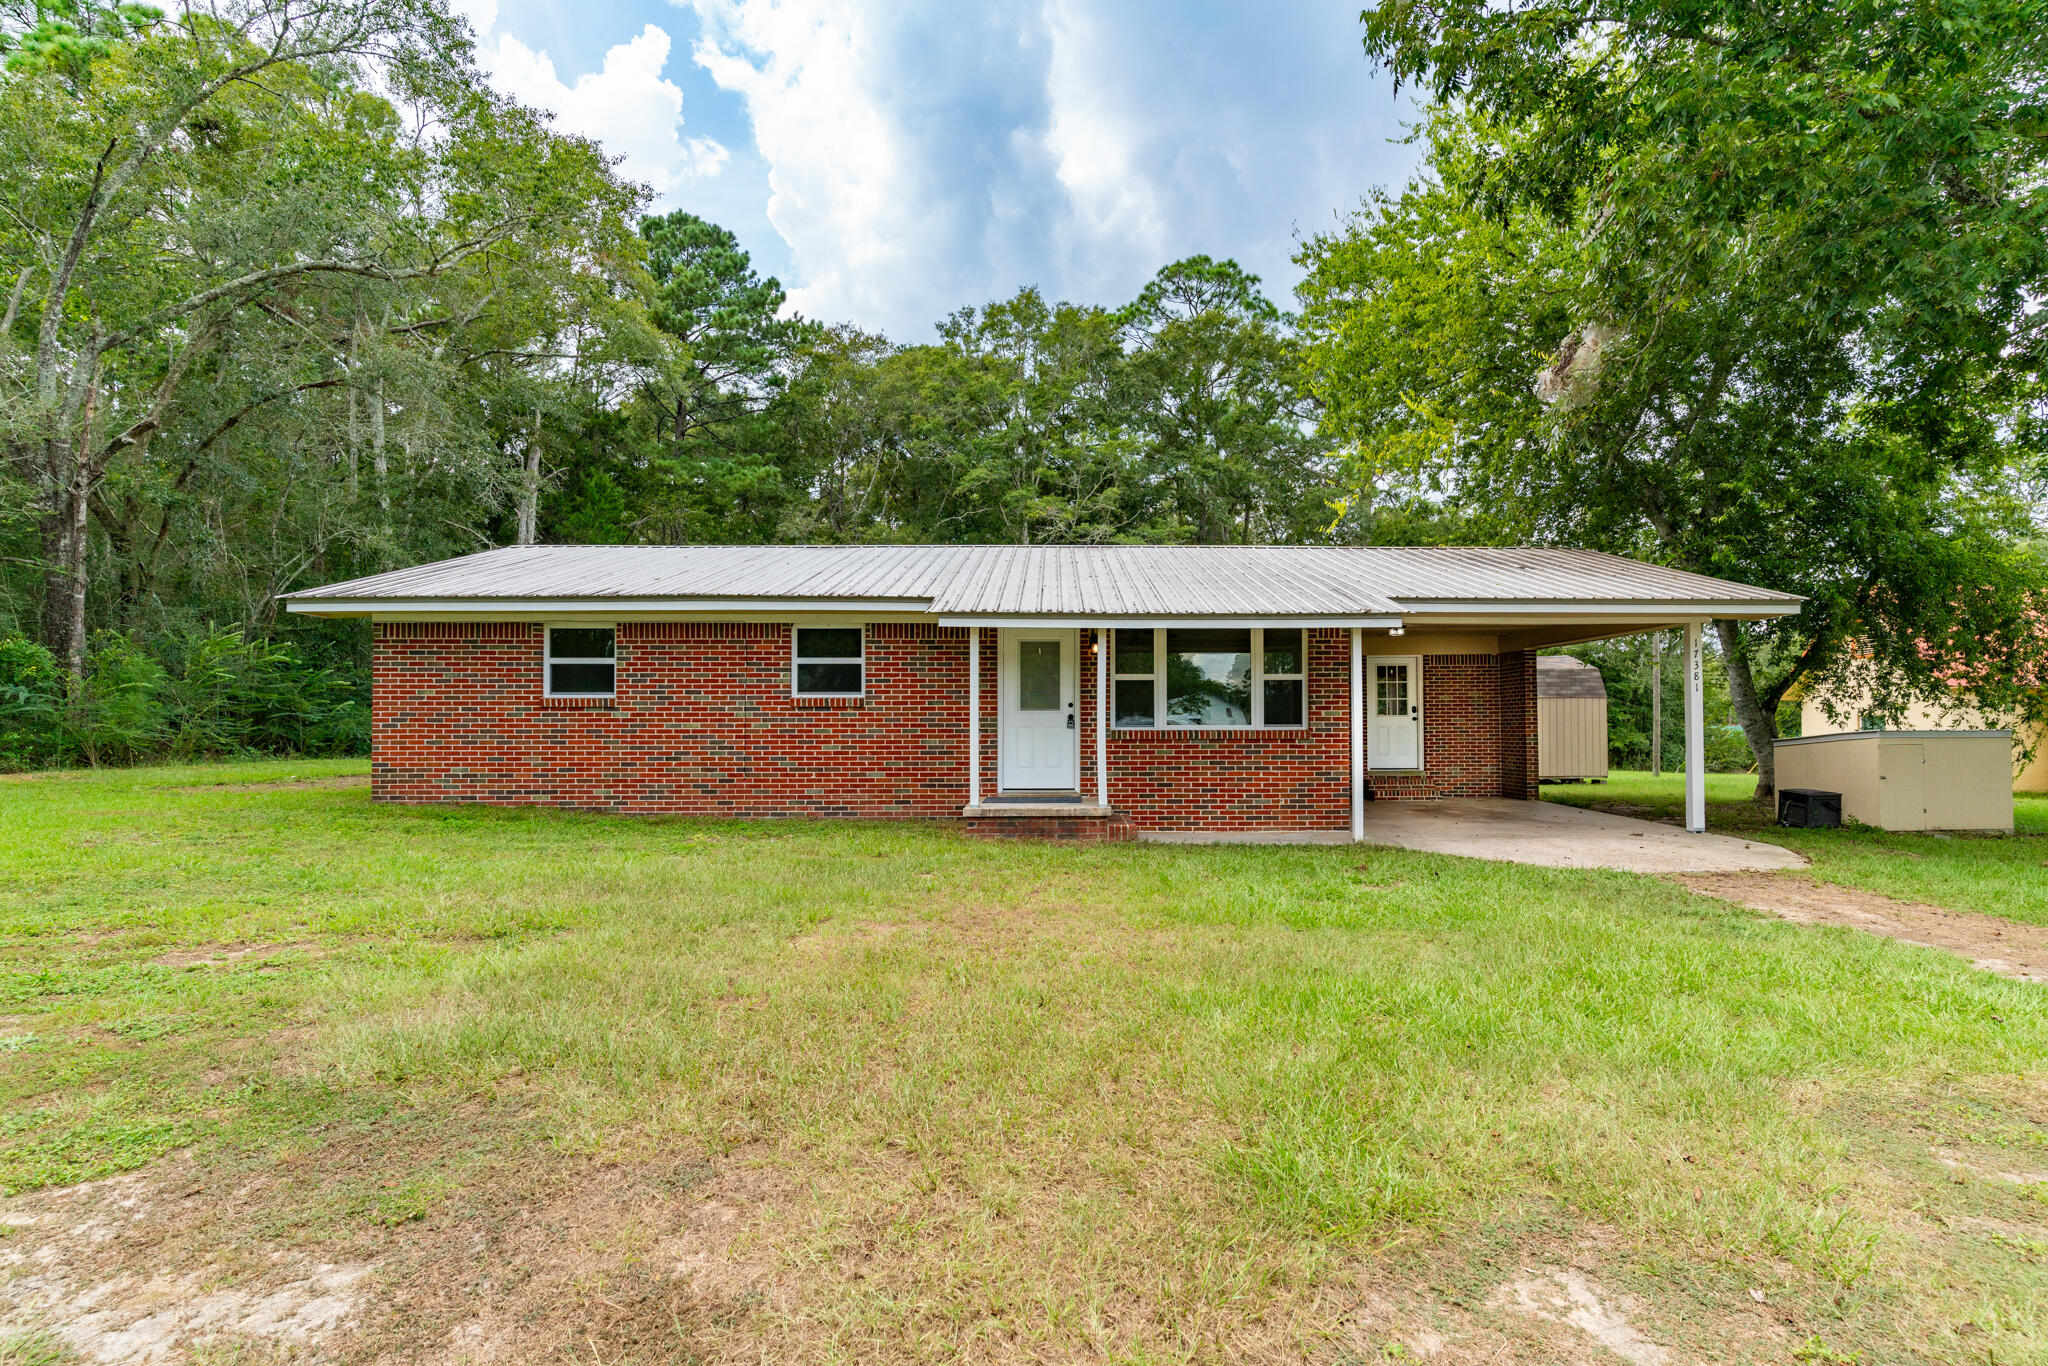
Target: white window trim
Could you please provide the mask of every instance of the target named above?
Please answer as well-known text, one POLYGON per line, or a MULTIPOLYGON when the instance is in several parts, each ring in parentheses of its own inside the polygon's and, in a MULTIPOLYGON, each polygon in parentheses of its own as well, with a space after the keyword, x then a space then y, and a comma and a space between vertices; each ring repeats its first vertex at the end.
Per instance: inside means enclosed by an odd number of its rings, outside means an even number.
POLYGON ((1373 773, 1399 775, 1421 774, 1427 771, 1427 741, 1426 710, 1424 704, 1424 657, 1419 654, 1368 654, 1362 656, 1363 684, 1362 705, 1365 710, 1368 734, 1377 703, 1375 665, 1383 663, 1399 663, 1408 665, 1410 670, 1409 685, 1416 729, 1416 764, 1411 767, 1376 767, 1370 761, 1369 744, 1367 770, 1373 773))
POLYGON ((840 624, 813 624, 793 625, 791 629, 791 658, 789 682, 792 698, 853 698, 864 699, 866 695, 865 635, 866 622, 850 627, 840 624), (861 689, 851 692, 806 692, 799 689, 799 666, 805 663, 857 663, 860 667, 861 689), (855 629, 860 633, 861 651, 859 657, 829 656, 800 656, 797 651, 801 632, 806 629, 855 629))
MULTIPOLYGON (((1112 721, 1113 728, 1120 731, 1241 732, 1257 730, 1302 731, 1309 729, 1310 703, 1307 662, 1312 637, 1308 628, 1277 628, 1301 633, 1301 668, 1297 673, 1266 673, 1265 668, 1264 627, 1250 627, 1254 665, 1251 683, 1252 720, 1247 724, 1199 725, 1166 724, 1163 719, 1167 716, 1166 638, 1168 627, 1153 627, 1153 656, 1154 724, 1147 726, 1126 726, 1112 721), (1279 680, 1299 680, 1302 684, 1302 721, 1286 725, 1267 725, 1264 720, 1264 684, 1268 678, 1279 680)), ((1116 683, 1147 678, 1147 674, 1117 672, 1112 654, 1109 705, 1113 719, 1116 683)))
POLYGON ((544 697, 567 699, 617 699, 619 641, 616 623, 579 621, 571 622, 543 623, 543 677, 544 697), (610 658, 555 656, 552 650, 552 634, 555 629, 603 629, 613 632, 613 654, 610 658), (552 666, 559 664, 604 664, 612 666, 613 688, 606 692, 556 692, 552 685, 552 666))

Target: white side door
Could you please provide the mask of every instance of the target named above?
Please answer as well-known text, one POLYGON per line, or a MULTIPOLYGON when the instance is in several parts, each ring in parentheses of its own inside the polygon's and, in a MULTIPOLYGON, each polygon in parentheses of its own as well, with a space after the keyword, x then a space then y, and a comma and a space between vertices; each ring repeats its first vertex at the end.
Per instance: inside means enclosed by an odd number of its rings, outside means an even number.
POLYGON ((1381 770, 1413 770, 1421 768, 1421 675, 1419 658, 1412 656, 1369 656, 1364 660, 1368 727, 1367 742, 1368 768, 1381 770))
POLYGON ((1073 630, 1002 629, 999 672, 999 749, 1000 787, 1007 791, 1076 791, 1078 782, 1077 643, 1073 630))

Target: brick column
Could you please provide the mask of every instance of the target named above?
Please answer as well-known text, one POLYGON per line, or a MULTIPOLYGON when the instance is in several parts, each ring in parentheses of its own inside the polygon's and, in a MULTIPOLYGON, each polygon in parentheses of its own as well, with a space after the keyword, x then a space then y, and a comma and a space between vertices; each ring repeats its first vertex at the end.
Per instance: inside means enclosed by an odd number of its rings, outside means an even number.
POLYGON ((1503 651, 1498 655, 1497 709, 1500 729, 1500 764, 1501 796, 1533 801, 1538 795, 1537 718, 1535 654, 1529 650, 1503 651))

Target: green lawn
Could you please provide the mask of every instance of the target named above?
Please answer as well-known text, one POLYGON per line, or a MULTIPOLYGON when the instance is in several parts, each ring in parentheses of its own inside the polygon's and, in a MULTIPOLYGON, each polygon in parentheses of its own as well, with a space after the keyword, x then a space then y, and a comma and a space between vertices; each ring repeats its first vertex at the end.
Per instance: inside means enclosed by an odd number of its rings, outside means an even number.
MULTIPOLYGON (((1815 878, 1952 909, 1976 911, 2037 924, 2048 924, 2048 796, 2021 793, 2015 797, 2015 836, 1895 833, 1854 825, 1835 830, 1799 830, 1776 827, 1773 811, 1750 800, 1756 784, 1751 775, 1710 774, 1707 781, 1708 826, 1711 831, 1760 836, 1809 856, 1815 878)), ((1542 788, 1545 799, 1682 824, 1683 776, 1616 771, 1605 784, 1556 784, 1542 788)))
MULTIPOLYGON (((2048 1180, 2048 1129, 2048 993, 1925 949, 1773 921, 1649 877, 1500 865, 1381 849, 986 844, 946 829, 858 824, 738 824, 372 805, 353 764, 297 762, 55 775, 0 781, 0 1183, 17 1193, 133 1169, 175 1173, 176 1221, 100 1254, 108 1273, 203 1265, 219 1284, 261 1280, 280 1255, 371 1265, 376 1291, 334 1350, 342 1359, 420 1359, 487 1318, 517 1361, 1382 1361, 1441 1339, 1449 1359, 1595 1360, 1579 1330, 1515 1311, 1498 1288, 1541 1267, 1580 1267, 1677 1361, 2048 1361, 2048 1180)), ((1964 907, 2044 917, 2039 843, 1785 832, 1825 876, 1964 907)), ((1664 794, 1620 782, 1552 797, 1655 804, 1664 794)), ((39 1235, 0 1223, 0 1258, 39 1235)))

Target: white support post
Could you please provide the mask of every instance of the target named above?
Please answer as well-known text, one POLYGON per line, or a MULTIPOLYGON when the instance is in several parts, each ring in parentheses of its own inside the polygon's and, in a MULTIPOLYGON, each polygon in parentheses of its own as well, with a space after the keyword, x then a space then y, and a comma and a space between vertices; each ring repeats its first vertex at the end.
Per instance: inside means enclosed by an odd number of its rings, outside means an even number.
POLYGON ((1703 833, 1706 829, 1703 693, 1702 623, 1695 621, 1686 623, 1684 634, 1684 656, 1685 824, 1688 831, 1703 833))
POLYGON ((1110 695, 1110 672, 1109 663, 1110 631, 1106 628, 1098 628, 1096 632, 1097 656, 1096 684, 1097 708, 1096 766, 1098 782, 1099 804, 1106 809, 1110 805, 1109 782, 1107 772, 1107 748, 1113 701, 1110 695))
POLYGON ((969 724, 969 796, 967 804, 971 807, 980 805, 981 787, 981 672, 980 661, 981 627, 972 625, 969 629, 969 685, 968 694, 969 724))
POLYGON ((1350 662, 1350 739, 1351 817, 1351 834, 1354 841, 1362 841, 1364 832, 1364 784, 1365 780, 1364 725, 1365 692, 1363 674, 1362 636, 1360 628, 1352 627, 1349 633, 1350 662))

